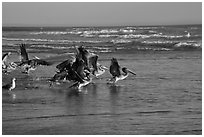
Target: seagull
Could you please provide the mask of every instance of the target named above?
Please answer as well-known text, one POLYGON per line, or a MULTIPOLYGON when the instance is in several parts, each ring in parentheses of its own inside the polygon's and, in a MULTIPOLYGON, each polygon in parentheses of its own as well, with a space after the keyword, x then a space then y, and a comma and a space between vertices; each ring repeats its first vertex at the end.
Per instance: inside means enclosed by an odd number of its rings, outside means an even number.
POLYGON ((191 35, 188 31, 188 34, 185 36, 189 38, 191 35))
POLYGON ((6 89, 10 91, 14 89, 16 86, 15 82, 16 78, 12 78, 12 79, 11 83, 5 84, 7 85, 2 86, 3 89, 6 89))
POLYGON ((123 80, 128 77, 129 73, 134 74, 132 75, 136 75, 136 73, 130 70, 125 67, 122 68, 123 75, 120 70, 120 65, 119 65, 117 60, 116 58, 112 58, 111 61, 110 69, 109 70, 111 74, 113 77, 110 79, 111 83, 115 83, 120 80, 123 80))

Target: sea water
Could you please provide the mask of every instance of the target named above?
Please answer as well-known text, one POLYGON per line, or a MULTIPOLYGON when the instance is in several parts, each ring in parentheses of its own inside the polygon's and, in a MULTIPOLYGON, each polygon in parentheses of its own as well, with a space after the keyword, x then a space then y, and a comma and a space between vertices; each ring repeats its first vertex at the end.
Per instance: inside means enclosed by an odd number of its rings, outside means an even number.
POLYGON ((3 51, 7 49, 14 51, 15 47, 22 43, 27 44, 29 49, 33 51, 37 51, 42 50, 49 51, 53 49, 60 49, 67 52, 71 51, 75 45, 85 45, 89 49, 94 52, 101 53, 109 53, 117 51, 121 51, 125 50, 125 52, 141 50, 154 51, 161 51, 184 50, 197 50, 201 49, 202 33, 202 25, 180 25, 178 26, 139 26, 105 27, 3 27, 2 42, 3 47, 3 51))
POLYGON ((179 135, 186 134, 190 135, 195 134, 202 134, 202 43, 202 25, 181 25, 177 26, 140 26, 94 27, 3 27, 2 40, 2 53, 10 51, 12 54, 7 61, 19 61, 19 56, 18 52, 20 43, 25 43, 30 59, 37 55, 38 57, 55 62, 52 66, 40 66, 34 71, 32 71, 28 74, 22 74, 20 70, 15 70, 7 74, 2 74, 2 84, 8 82, 12 77, 16 77, 16 88, 10 93, 4 89, 2 92, 2 134, 83 134, 89 134, 93 135, 104 134, 136 134, 143 135, 164 134, 179 135), (125 80, 120 81, 114 85, 107 84, 107 79, 112 78, 108 70, 98 78, 93 78, 93 83, 88 85, 80 90, 69 88, 70 82, 61 82, 50 87, 49 79, 55 74, 55 66, 72 55, 76 54, 75 46, 84 45, 86 49, 99 55, 99 63, 108 67, 110 66, 112 56, 117 58, 121 67, 126 67, 137 73, 136 76, 130 74, 125 80))

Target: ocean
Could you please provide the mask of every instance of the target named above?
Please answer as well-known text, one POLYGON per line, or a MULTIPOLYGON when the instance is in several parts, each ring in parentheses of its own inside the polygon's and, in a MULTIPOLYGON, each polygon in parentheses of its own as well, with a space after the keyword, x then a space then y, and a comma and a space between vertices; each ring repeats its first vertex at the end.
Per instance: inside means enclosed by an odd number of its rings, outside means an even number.
POLYGON ((65 50, 70 51, 74 49, 74 45, 85 45, 87 49, 97 53, 109 53, 121 51, 129 52, 130 51, 157 51, 192 50, 201 50, 202 32, 202 25, 180 25, 178 26, 151 26, 145 27, 143 26, 139 27, 135 26, 117 27, 3 27, 2 41, 3 49, 14 50, 16 46, 22 43, 28 44, 30 47, 28 48, 34 52, 40 50, 48 52, 54 49, 65 51, 65 50))
POLYGON ((6 90, 2 89, 2 135, 52 135, 56 134, 61 135, 178 135, 202 135, 202 25, 176 25, 174 26, 126 26, 92 27, 2 27, 2 53, 8 52, 12 53, 8 59, 8 62, 19 61, 19 45, 25 43, 30 58, 38 57, 53 62, 52 66, 40 66, 35 70, 28 74, 21 73, 21 69, 15 70, 7 74, 2 73, 2 85, 9 82, 11 78, 16 77, 16 88, 10 93, 6 90), (76 53, 75 46, 82 45, 91 52, 95 53, 99 55, 99 63, 108 67, 110 66, 111 58, 116 57, 121 67, 125 66, 135 72, 137 76, 131 75, 114 85, 107 84, 107 79, 112 78, 108 70, 97 79, 93 77, 93 82, 80 90, 69 88, 70 82, 62 82, 49 87, 49 80, 55 73, 55 66, 76 53))

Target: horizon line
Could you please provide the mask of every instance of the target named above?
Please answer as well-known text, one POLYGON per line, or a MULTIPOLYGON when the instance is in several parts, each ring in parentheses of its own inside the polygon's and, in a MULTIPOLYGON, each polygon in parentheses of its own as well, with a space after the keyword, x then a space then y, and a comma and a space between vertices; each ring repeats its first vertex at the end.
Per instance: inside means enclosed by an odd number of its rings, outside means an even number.
POLYGON ((75 25, 77 26, 71 25, 67 25, 69 26, 63 25, 2 25, 2 27, 115 27, 130 26, 173 26, 188 25, 202 25, 202 23, 195 23, 191 24, 162 24, 154 25, 156 24, 152 25, 127 25, 129 24, 125 25, 75 25))

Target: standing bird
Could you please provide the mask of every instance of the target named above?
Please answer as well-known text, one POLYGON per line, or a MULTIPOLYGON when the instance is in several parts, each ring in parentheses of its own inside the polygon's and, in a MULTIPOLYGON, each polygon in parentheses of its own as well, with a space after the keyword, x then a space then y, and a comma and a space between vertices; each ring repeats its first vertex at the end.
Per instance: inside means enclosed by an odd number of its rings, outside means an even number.
POLYGON ((129 73, 134 74, 132 75, 137 75, 135 74, 137 73, 133 72, 125 67, 122 68, 123 75, 120 70, 121 69, 119 64, 118 63, 117 59, 116 58, 112 58, 111 60, 110 71, 111 75, 113 76, 110 80, 111 83, 115 83, 119 80, 122 80, 128 77, 129 73))
POLYGON ((10 91, 16 87, 16 86, 15 82, 16 78, 12 78, 12 79, 11 83, 5 84, 7 85, 2 86, 3 89, 6 89, 10 91))

